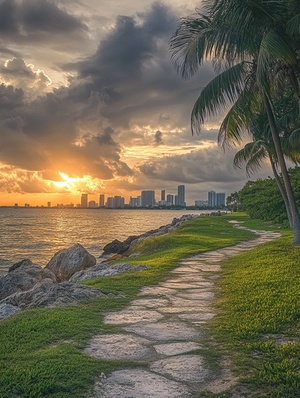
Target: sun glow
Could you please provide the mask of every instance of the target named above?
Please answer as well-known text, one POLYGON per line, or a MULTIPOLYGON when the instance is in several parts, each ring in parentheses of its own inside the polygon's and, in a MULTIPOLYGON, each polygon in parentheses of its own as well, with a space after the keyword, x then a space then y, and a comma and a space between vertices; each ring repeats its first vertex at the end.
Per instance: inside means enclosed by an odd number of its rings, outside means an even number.
POLYGON ((60 188, 64 188, 71 191, 77 183, 83 181, 84 179, 85 178, 74 177, 70 177, 66 174, 62 172, 57 173, 59 174, 63 181, 57 181, 53 182, 54 185, 60 188))

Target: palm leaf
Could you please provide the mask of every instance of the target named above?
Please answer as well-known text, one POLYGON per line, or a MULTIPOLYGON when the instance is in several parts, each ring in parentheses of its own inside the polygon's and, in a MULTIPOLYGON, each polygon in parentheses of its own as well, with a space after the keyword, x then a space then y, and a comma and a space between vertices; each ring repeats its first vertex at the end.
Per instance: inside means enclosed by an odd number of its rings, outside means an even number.
POLYGON ((236 153, 233 162, 235 168, 240 168, 244 162, 246 165, 246 171, 248 178, 252 174, 256 172, 261 168, 263 160, 269 157, 268 148, 267 150, 267 145, 263 140, 259 140, 246 144, 244 148, 236 153))
POLYGON ((290 147, 298 148, 299 151, 300 145, 300 128, 297 128, 291 133, 289 139, 289 144, 292 146, 290 147))
POLYGON ((235 101, 243 90, 245 83, 245 79, 249 70, 249 64, 242 62, 235 65, 218 75, 203 89, 192 110, 191 119, 192 132, 199 132, 206 118, 214 115, 226 107, 226 105, 235 101))
POLYGON ((286 33, 293 36, 300 36, 300 14, 296 14, 291 20, 287 22, 286 29, 286 33))
POLYGON ((249 126, 251 126, 254 113, 260 109, 261 105, 261 100, 259 94, 255 89, 255 81, 249 79, 245 88, 231 108, 227 113, 220 127, 218 137, 218 142, 223 148, 230 147, 241 144, 243 134, 247 131, 253 134, 253 132, 249 126))
POLYGON ((206 33, 210 25, 210 21, 209 18, 200 14, 198 18, 190 17, 182 19, 179 27, 173 36, 170 41, 170 49, 172 53, 172 59, 178 72, 185 78, 192 76, 198 69, 205 58, 206 50, 206 33))
POLYGON ((258 56, 257 65, 257 80, 261 86, 267 88, 268 76, 272 71, 271 64, 279 60, 289 65, 295 65, 297 62, 297 58, 295 53, 285 40, 274 30, 272 29, 266 33, 261 42, 258 56))

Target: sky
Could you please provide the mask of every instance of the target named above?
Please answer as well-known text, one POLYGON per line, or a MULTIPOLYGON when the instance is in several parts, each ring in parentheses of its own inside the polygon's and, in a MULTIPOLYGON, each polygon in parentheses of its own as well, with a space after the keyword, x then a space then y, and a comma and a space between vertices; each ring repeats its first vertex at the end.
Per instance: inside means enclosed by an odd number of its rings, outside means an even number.
MULTIPOLYGON (((233 169, 232 160, 237 148, 225 151, 217 145, 217 131, 223 115, 207 121, 199 135, 192 135, 190 125, 191 109, 201 90, 215 76, 210 64, 205 64, 191 80, 182 80, 171 61, 169 41, 178 26, 180 18, 194 13, 202 4, 194 0, 165 2, 145 0, 110 1, 90 0, 0 0, 0 205, 27 204, 35 205, 80 203, 80 195, 88 192, 90 200, 97 200, 99 194, 124 196, 127 203, 130 196, 138 196, 143 189, 154 189, 158 200, 160 189, 175 195, 178 185, 185 184, 187 204, 193 204, 195 200, 207 199, 207 192, 212 190, 229 194, 242 188, 247 180, 245 170, 233 169)), ((254 177, 266 176, 271 172, 267 169, 254 177)))

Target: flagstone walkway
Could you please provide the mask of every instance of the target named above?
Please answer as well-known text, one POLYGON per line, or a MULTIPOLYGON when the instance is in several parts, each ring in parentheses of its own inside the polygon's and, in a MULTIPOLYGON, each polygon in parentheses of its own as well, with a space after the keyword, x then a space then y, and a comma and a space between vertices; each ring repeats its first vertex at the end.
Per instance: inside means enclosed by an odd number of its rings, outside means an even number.
MULTIPOLYGON (((190 398, 199 396, 201 391, 220 393, 229 389, 237 382, 225 364, 222 371, 217 372, 210 369, 203 354, 209 347, 205 330, 205 323, 214 316, 212 305, 215 293, 215 283, 221 263, 229 257, 246 251, 258 245, 280 237, 279 233, 263 231, 254 231, 259 237, 253 240, 240 243, 234 246, 204 253, 185 259, 171 272, 172 276, 167 280, 153 287, 143 287, 139 294, 140 298, 132 301, 129 307, 119 312, 105 314, 105 324, 122 325, 122 332, 117 334, 106 334, 98 335, 91 339, 85 352, 96 358, 136 361, 137 366, 115 371, 108 375, 101 374, 94 387, 93 398, 190 398)), ((239 225, 234 225, 238 228, 245 228, 239 225)))

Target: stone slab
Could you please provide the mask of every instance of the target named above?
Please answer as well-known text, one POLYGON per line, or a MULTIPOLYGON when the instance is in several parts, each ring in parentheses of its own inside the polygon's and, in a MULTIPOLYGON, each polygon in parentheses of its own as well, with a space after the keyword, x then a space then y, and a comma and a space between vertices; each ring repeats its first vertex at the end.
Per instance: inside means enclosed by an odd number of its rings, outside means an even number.
POLYGON ((136 306, 140 306, 148 308, 155 308, 169 305, 170 303, 168 299, 158 298, 147 298, 143 299, 138 299, 131 302, 131 305, 136 306))
POLYGON ((202 291, 192 292, 180 292, 175 296, 190 300, 194 300, 196 305, 198 300, 212 300, 214 297, 214 293, 208 290, 200 290, 202 291))
POLYGON ((104 320, 104 324, 130 324, 140 322, 154 322, 159 320, 163 318, 163 315, 156 311, 150 310, 143 310, 139 309, 129 308, 129 309, 114 313, 109 313, 105 315, 104 320))
POLYGON ((167 281, 162 283, 159 285, 167 288, 180 289, 198 289, 198 288, 203 286, 203 284, 201 283, 196 283, 198 282, 193 283, 179 282, 181 281, 175 282, 171 282, 167 281))
POLYGON ((141 369, 125 369, 123 370, 113 372, 108 378, 100 380, 95 386, 92 398, 192 398, 192 395, 186 386, 178 382, 170 380, 160 375, 141 369))
POLYGON ((163 295, 166 296, 171 295, 176 293, 176 290, 162 287, 146 287, 142 288, 139 294, 139 296, 143 296, 147 295, 154 296, 159 296, 163 295))
POLYGON ((179 314, 178 316, 181 320, 185 320, 190 321, 188 320, 201 321, 206 321, 211 319, 216 315, 210 312, 195 312, 193 313, 187 313, 179 314))
POLYGON ((206 312, 208 308, 207 303, 207 301, 204 305, 200 305, 196 304, 192 306, 188 307, 172 307, 174 306, 167 307, 163 307, 158 309, 158 311, 162 313, 173 314, 185 313, 192 312, 206 312))
POLYGON ((207 368, 205 368, 203 358, 198 355, 180 355, 153 362, 150 366, 150 370, 160 374, 165 375, 184 382, 196 383, 200 383, 204 381, 207 377, 209 372, 207 368))
POLYGON ((161 355, 170 356, 178 355, 186 353, 191 351, 196 350, 201 348, 201 345, 197 343, 193 342, 181 342, 179 343, 171 343, 154 345, 154 347, 157 353, 161 355))
POLYGON ((161 322, 157 323, 141 324, 132 325, 125 327, 126 332, 134 333, 140 336, 157 341, 187 341, 200 338, 200 332, 195 329, 188 326, 182 322, 161 322))
POLYGON ((92 357, 96 358, 120 360, 142 360, 149 359, 153 357, 154 351, 149 347, 150 341, 142 337, 123 334, 110 334, 108 335, 102 335, 94 336, 90 341, 87 347, 84 351, 92 357))

